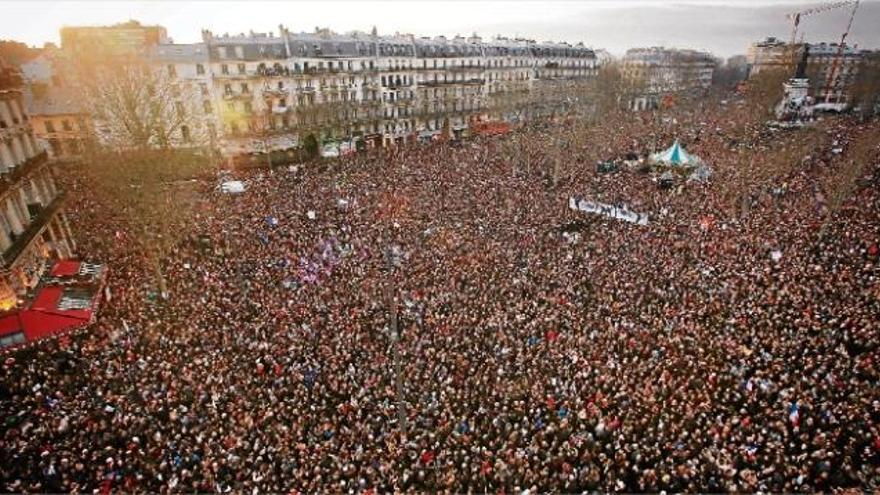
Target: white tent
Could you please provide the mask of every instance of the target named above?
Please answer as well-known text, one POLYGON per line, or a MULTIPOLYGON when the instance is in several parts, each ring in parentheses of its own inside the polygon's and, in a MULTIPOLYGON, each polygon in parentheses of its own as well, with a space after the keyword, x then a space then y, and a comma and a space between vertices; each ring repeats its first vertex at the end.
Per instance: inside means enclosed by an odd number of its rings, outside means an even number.
POLYGON ((686 167, 696 167, 702 162, 698 157, 688 154, 681 146, 677 139, 670 148, 662 152, 653 154, 651 157, 652 161, 659 164, 686 167))

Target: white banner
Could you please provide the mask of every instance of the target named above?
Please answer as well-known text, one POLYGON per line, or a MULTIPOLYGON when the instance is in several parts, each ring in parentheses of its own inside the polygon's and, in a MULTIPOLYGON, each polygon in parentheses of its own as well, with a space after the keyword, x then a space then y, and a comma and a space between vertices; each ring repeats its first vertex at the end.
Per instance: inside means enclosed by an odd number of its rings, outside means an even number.
POLYGON ((569 200, 569 205, 570 209, 587 213, 597 214, 644 226, 648 225, 648 214, 637 213, 630 210, 624 205, 621 207, 590 201, 572 196, 569 200))

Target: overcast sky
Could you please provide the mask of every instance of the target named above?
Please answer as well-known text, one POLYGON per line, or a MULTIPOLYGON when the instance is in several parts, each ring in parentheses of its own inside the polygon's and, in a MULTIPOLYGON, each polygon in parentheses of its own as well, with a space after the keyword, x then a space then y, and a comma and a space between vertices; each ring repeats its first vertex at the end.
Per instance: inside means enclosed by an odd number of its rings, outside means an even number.
MULTIPOLYGON (((659 45, 704 49, 724 57, 744 53, 750 42, 771 35, 788 38, 791 28, 784 14, 813 6, 817 3, 791 0, 699 0, 464 1, 272 1, 268 2, 198 1, 76 1, 0 0, 0 38, 17 40, 39 46, 48 41, 59 43, 58 29, 65 25, 101 25, 136 19, 143 23, 164 25, 174 40, 180 43, 200 41, 200 29, 207 28, 216 34, 277 31, 280 22, 293 31, 310 31, 319 26, 343 32, 355 29, 367 31, 375 24, 380 33, 406 32, 421 35, 466 35, 476 32, 484 37, 499 34, 557 41, 583 42, 596 48, 605 48, 619 56, 629 47, 659 45)), ((864 48, 880 48, 880 0, 863 0, 857 14, 849 40, 864 48)), ((806 41, 837 41, 845 28, 851 9, 845 8, 803 19, 801 29, 806 41)))

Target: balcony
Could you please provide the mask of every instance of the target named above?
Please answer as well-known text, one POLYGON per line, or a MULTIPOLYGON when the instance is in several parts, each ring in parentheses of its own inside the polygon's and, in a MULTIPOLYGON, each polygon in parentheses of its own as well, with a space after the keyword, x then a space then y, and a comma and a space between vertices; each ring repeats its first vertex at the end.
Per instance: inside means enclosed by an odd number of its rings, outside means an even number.
POLYGON ((273 68, 275 67, 267 68, 266 67, 262 68, 258 67, 255 73, 256 75, 264 77, 275 77, 290 76, 291 71, 288 67, 273 68))
POLYGON ((245 79, 253 77, 258 74, 252 71, 250 72, 241 73, 237 72, 219 73, 215 75, 216 78, 225 79, 245 79))
POLYGON ((9 269, 23 252, 28 248, 36 237, 40 235, 54 216, 62 206, 66 197, 65 192, 59 192, 49 205, 42 209, 32 217, 31 221, 24 231, 13 239, 12 245, 2 254, 2 261, 4 269, 9 269))
POLYGON ((446 80, 448 81, 439 80, 435 81, 431 80, 418 82, 418 85, 424 87, 433 87, 453 85, 480 85, 484 84, 487 80, 480 78, 470 78, 472 79, 460 80, 446 80))
POLYGON ((285 88, 270 87, 262 89, 262 94, 269 96, 279 97, 283 97, 289 95, 289 89, 285 88))
POLYGON ((45 150, 25 161, 24 163, 13 168, 0 175, 0 195, 6 192, 7 189, 23 178, 26 177, 39 168, 48 161, 48 154, 45 150))
POLYGON ((8 69, 0 72, 0 91, 15 90, 20 90, 23 85, 23 79, 21 75, 17 70, 8 69))
POLYGON ((237 100, 235 99, 252 100, 252 93, 249 92, 245 93, 240 93, 231 92, 227 93, 224 93, 223 98, 225 100, 237 100))

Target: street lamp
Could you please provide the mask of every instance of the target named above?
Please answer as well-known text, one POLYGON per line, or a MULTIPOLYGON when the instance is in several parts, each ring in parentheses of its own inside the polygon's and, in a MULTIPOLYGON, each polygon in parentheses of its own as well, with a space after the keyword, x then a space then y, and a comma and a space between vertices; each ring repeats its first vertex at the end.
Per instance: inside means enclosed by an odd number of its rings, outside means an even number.
POLYGON ((392 355, 397 403, 398 420, 400 429, 405 439, 407 434, 407 421, 405 408, 401 366, 399 350, 398 312, 395 298, 396 288, 392 287, 393 282, 393 272, 395 268, 400 266, 399 252, 397 254, 392 246, 385 250, 386 268, 389 278, 389 282, 385 288, 385 299, 390 311, 390 329, 392 345, 392 355))

